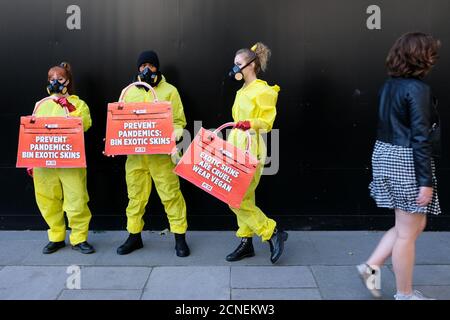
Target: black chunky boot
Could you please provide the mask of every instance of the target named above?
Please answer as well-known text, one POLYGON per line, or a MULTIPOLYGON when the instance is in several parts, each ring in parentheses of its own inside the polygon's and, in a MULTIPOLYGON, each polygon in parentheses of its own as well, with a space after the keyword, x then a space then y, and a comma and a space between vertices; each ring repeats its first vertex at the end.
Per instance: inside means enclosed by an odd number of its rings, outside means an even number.
POLYGON ((288 233, 284 231, 275 229, 275 230, 269 242, 270 247, 271 255, 270 259, 273 264, 276 263, 282 254, 284 249, 284 242, 287 241, 288 237, 288 233))
POLYGON ((76 250, 84 254, 90 254, 95 252, 95 250, 93 246, 91 245, 86 241, 83 242, 76 245, 73 245, 72 248, 74 250, 76 250))
POLYGON ((175 244, 176 255, 179 257, 186 257, 190 255, 190 250, 186 242, 185 238, 185 234, 176 234, 175 232, 175 236, 176 246, 175 244))
POLYGON ((237 261, 241 260, 247 257, 253 257, 255 254, 252 242, 252 238, 251 237, 249 238, 243 238, 242 237, 241 242, 237 248, 230 254, 226 257, 226 260, 230 262, 237 261))
POLYGON ((143 244, 141 236, 141 232, 136 234, 129 234, 129 236, 125 242, 117 249, 117 254, 120 255, 125 255, 130 253, 138 249, 143 248, 143 244))
POLYGON ((57 242, 52 242, 50 241, 43 249, 43 254, 49 254, 53 253, 62 248, 65 247, 65 241, 57 242))

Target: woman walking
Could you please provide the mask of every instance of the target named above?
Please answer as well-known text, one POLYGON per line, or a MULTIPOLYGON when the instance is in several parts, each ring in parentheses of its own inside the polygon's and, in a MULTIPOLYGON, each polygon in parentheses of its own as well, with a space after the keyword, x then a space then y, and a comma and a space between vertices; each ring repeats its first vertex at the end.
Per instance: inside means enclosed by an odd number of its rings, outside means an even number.
POLYGON ((417 32, 404 34, 395 43, 387 56, 387 67, 390 78, 385 82, 380 93, 377 139, 372 156, 373 180, 369 186, 371 194, 378 207, 395 209, 395 226, 385 233, 375 250, 367 261, 356 268, 368 288, 375 297, 381 297, 380 288, 367 283, 369 278, 377 274, 387 258, 391 256, 396 280, 397 294, 393 297, 397 300, 428 300, 425 296, 413 288, 412 282, 415 257, 415 242, 425 228, 427 214, 439 215, 440 211, 436 185, 434 157, 438 154, 439 136, 439 120, 434 99, 430 87, 422 81, 437 61, 440 42, 429 35, 417 32))
POLYGON ((247 135, 244 131, 251 130, 251 152, 259 161, 258 168, 239 208, 230 208, 236 215, 239 228, 236 234, 241 240, 239 246, 230 254, 226 257, 226 261, 237 261, 247 257, 255 256, 252 240, 254 235, 261 237, 263 241, 268 241, 271 253, 270 261, 275 264, 283 253, 284 243, 288 237, 287 233, 277 228, 276 222, 265 215, 255 204, 255 191, 259 183, 264 166, 266 155, 266 147, 261 134, 271 130, 276 116, 276 104, 280 88, 276 85, 272 87, 257 77, 260 72, 265 70, 271 53, 268 47, 259 42, 250 49, 246 48, 237 51, 234 60, 235 65, 229 75, 236 80, 244 80, 244 85, 237 92, 232 111, 233 118, 236 123, 235 128, 231 131, 228 141, 244 151, 247 144, 247 135))

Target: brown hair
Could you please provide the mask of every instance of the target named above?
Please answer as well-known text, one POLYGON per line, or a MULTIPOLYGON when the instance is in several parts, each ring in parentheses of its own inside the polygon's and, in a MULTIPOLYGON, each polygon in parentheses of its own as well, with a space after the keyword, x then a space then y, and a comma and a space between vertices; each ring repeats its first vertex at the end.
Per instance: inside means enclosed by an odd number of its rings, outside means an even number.
POLYGON ((254 58, 255 58, 255 73, 257 76, 260 71, 266 71, 268 62, 270 58, 271 54, 271 50, 264 44, 260 42, 258 42, 251 48, 253 49, 244 48, 237 51, 235 55, 244 54, 245 54, 249 61, 254 58))
POLYGON ((63 62, 59 64, 59 65, 51 67, 48 72, 48 80, 50 80, 51 73, 56 72, 62 72, 62 73, 66 79, 66 80, 70 80, 67 86, 67 92, 71 95, 75 93, 75 88, 73 78, 72 68, 70 64, 66 62, 63 62))
POLYGON ((388 70, 388 74, 393 77, 413 77, 424 78, 436 63, 438 59, 438 51, 441 45, 441 42, 430 35, 419 32, 410 32, 412 33, 407 33, 398 38, 390 50, 386 60, 386 65, 388 70))

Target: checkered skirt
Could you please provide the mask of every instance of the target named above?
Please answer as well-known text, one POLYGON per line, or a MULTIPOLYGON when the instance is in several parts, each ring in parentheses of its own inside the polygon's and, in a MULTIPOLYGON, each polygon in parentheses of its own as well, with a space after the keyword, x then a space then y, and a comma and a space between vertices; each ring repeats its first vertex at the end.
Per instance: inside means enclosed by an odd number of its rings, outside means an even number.
POLYGON ((419 207, 416 202, 419 191, 419 187, 416 181, 412 148, 394 145, 380 141, 376 141, 372 157, 372 163, 373 179, 369 186, 370 194, 375 201, 378 207, 388 208, 393 209, 397 208, 409 213, 433 214, 438 215, 441 211, 438 198, 437 189, 437 183, 435 175, 435 164, 432 160, 432 170, 433 196, 431 202, 425 207, 419 207))

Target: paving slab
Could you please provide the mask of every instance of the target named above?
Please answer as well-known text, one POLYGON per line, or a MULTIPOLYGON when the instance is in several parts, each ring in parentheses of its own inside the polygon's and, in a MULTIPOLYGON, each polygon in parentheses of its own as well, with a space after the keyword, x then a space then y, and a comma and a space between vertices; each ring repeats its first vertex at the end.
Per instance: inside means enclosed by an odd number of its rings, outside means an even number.
POLYGON ((0 241, 5 241, 5 240, 9 241, 20 240, 31 240, 48 241, 47 232, 45 231, 28 230, 18 231, 13 231, 5 230, 0 232, 0 241))
POLYGON ((149 300, 162 300, 166 299, 181 300, 230 300, 230 267, 190 267, 180 266, 178 267, 156 267, 153 269, 146 287, 143 294, 142 299, 149 300))
POLYGON ((80 272, 81 278, 81 289, 104 289, 129 290, 134 289, 139 290, 143 289, 149 277, 152 268, 140 267, 121 267, 82 267, 80 272))
POLYGON ((142 294, 142 290, 64 290, 58 298, 58 300, 139 300, 142 294))
POLYGON ((450 286, 450 265, 416 265, 414 269, 414 282, 413 280, 414 285, 433 286, 446 286, 446 285, 450 286))
POLYGON ((302 288, 300 289, 232 289, 231 299, 234 300, 322 300, 320 293, 318 289, 308 288, 302 288))
POLYGON ((416 242, 416 264, 450 264, 450 254, 444 254, 449 252, 450 244, 450 237, 448 232, 446 236, 441 232, 425 232, 420 236, 416 242))
POLYGON ((0 272, 0 299, 11 300, 53 300, 57 298, 60 293, 66 286, 66 281, 69 275, 66 273, 67 269, 62 267, 48 267, 6 266, 0 272))
POLYGON ((382 233, 376 232, 361 231, 349 232, 344 231, 340 232, 309 232, 308 234, 310 241, 316 252, 315 260, 309 261, 309 264, 326 265, 356 265, 367 260, 368 257, 375 248, 378 242, 382 238, 382 233))
POLYGON ((317 286, 312 273, 309 267, 299 266, 284 266, 262 267, 255 267, 248 266, 244 267, 231 267, 231 287, 234 288, 315 288, 317 286))
POLYGON ((24 261, 31 255, 37 252, 41 252, 44 245, 42 241, 36 240, 0 240, 0 265, 8 265, 13 266, 20 265, 24 264, 24 261))

